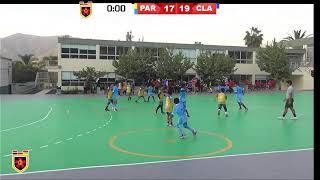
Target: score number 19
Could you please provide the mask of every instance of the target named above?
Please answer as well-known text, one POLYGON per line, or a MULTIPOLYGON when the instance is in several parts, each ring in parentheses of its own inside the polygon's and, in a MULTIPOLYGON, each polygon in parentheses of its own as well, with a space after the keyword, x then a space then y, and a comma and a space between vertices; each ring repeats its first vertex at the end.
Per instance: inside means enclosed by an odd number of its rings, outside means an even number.
POLYGON ((182 13, 183 14, 187 14, 189 13, 191 9, 190 10, 190 5, 186 4, 183 4, 178 6, 178 4, 167 4, 163 7, 165 12, 165 13, 169 14, 173 14, 178 13, 178 14, 182 13))
POLYGON ((180 5, 179 8, 181 13, 188 13, 190 10, 190 6, 188 5, 180 5))

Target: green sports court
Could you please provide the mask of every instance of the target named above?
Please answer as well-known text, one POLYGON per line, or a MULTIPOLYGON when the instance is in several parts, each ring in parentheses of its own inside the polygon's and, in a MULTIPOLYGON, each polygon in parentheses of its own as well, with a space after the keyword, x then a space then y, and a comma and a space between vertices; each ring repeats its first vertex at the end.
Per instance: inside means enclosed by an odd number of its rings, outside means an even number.
MULTIPOLYGON (((112 166, 152 162, 202 158, 233 155, 248 154, 306 149, 313 149, 313 110, 313 90, 295 93, 295 104, 298 120, 290 120, 291 112, 289 111, 285 120, 276 119, 282 112, 285 105, 282 101, 285 96, 285 92, 257 92, 245 94, 244 101, 250 111, 239 111, 234 94, 228 94, 227 105, 230 117, 224 117, 223 112, 219 118, 217 112, 217 104, 212 94, 187 95, 187 107, 190 114, 189 125, 199 132, 194 138, 189 131, 187 138, 183 140, 179 139, 178 129, 166 126, 166 116, 159 113, 155 114, 154 110, 159 105, 157 101, 135 103, 136 96, 129 102, 126 97, 121 96, 118 103, 119 111, 115 112, 103 110, 107 101, 103 95, 46 95, 42 96, 30 95, 1 96, 1 175, 16 174, 11 165, 11 150, 29 150, 29 167, 25 173, 67 169, 74 169, 87 167, 112 166)), ((174 122, 177 123, 177 117, 174 117, 174 122)))

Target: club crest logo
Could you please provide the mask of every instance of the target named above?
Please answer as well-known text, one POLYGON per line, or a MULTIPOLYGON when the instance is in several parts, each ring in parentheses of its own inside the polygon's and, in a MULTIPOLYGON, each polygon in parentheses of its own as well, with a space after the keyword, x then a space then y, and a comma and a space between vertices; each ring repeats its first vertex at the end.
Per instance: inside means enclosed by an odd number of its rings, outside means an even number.
POLYGON ((12 165, 13 169, 19 173, 21 173, 27 170, 29 166, 29 151, 27 150, 21 151, 23 152, 18 152, 17 150, 13 150, 12 153, 12 165))
POLYGON ((88 1, 87 3, 84 3, 84 1, 81 1, 79 2, 80 6, 80 14, 82 17, 87 18, 91 16, 92 14, 92 1, 88 1))

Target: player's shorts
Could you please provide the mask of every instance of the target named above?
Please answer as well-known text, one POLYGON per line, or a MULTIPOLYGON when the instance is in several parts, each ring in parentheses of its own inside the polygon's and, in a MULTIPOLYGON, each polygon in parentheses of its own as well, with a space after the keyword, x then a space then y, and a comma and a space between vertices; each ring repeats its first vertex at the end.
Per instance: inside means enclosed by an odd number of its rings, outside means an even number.
POLYGON ((172 112, 166 112, 167 114, 167 116, 172 116, 172 112))
POLYGON ((293 108, 294 99, 291 99, 291 100, 290 104, 288 100, 287 100, 285 104, 285 108, 293 108))
POLYGON ((112 96, 112 100, 115 101, 117 100, 118 96, 116 95, 117 96, 112 96))
POLYGON ((228 109, 226 108, 226 104, 218 104, 218 109, 221 109, 223 106, 224 110, 228 109))
POLYGON ((237 102, 242 102, 242 96, 238 96, 240 97, 237 97, 237 102))
POLYGON ((108 99, 108 102, 106 103, 113 103, 113 99, 108 99))
POLYGON ((183 106, 186 110, 186 101, 183 102, 183 106))
POLYGON ((148 93, 148 96, 154 96, 154 93, 148 93))
POLYGON ((163 105, 163 101, 159 101, 159 105, 163 106, 161 105, 163 105))

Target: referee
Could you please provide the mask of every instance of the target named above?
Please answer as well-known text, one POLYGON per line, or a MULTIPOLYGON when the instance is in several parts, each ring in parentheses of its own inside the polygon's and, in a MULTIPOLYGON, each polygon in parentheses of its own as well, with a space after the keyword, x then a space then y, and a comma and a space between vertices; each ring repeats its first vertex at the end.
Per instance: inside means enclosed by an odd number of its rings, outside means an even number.
POLYGON ((288 111, 288 109, 290 109, 294 117, 290 118, 293 120, 297 120, 296 114, 294 108, 293 109, 294 97, 294 90, 292 86, 292 81, 290 80, 288 80, 286 81, 288 86, 289 86, 287 90, 286 97, 283 101, 285 102, 285 108, 282 116, 279 117, 279 119, 284 120, 285 118, 285 116, 288 111))

